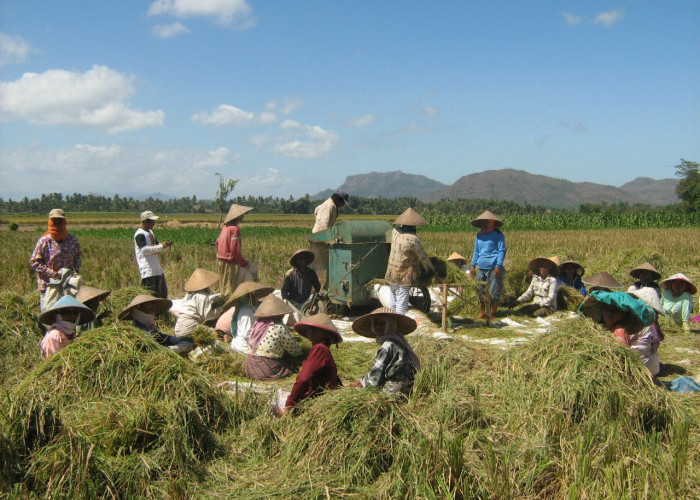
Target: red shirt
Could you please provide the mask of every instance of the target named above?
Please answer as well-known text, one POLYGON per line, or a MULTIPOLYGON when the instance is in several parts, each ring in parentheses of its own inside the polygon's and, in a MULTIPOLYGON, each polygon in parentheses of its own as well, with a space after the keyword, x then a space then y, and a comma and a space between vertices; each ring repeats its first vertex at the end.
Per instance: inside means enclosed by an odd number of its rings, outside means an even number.
POLYGON ((326 390, 342 386, 342 383, 337 374, 337 368, 330 350, 329 346, 322 342, 313 345, 306 359, 303 363, 290 395, 286 402, 286 407, 292 407, 302 400, 308 397, 314 397, 326 390))
POLYGON ((217 259, 228 262, 232 262, 242 267, 247 267, 248 265, 247 261, 243 258, 241 251, 241 237, 240 228, 236 225, 230 226, 223 226, 219 236, 216 241, 217 253, 217 259))

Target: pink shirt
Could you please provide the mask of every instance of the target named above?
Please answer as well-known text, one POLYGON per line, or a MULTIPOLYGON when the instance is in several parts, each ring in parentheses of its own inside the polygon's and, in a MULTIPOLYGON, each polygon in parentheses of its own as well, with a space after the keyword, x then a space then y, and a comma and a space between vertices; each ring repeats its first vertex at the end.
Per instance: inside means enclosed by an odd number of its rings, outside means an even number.
POLYGON ((230 226, 223 226, 219 236, 216 241, 217 253, 217 258, 220 260, 237 264, 242 267, 247 267, 248 263, 243 257, 241 251, 241 241, 240 228, 236 225, 230 226))
POLYGON ((54 324, 43 338, 40 345, 43 359, 47 359, 68 345, 73 339, 59 329, 54 324))

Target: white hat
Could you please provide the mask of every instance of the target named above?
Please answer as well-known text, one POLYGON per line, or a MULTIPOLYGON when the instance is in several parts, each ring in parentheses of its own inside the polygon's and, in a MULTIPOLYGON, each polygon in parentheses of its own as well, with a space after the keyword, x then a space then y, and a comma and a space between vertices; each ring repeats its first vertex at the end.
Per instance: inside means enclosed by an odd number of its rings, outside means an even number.
POLYGON ((155 215, 152 211, 145 211, 140 214, 141 221, 150 220, 155 220, 159 219, 159 217, 155 215))

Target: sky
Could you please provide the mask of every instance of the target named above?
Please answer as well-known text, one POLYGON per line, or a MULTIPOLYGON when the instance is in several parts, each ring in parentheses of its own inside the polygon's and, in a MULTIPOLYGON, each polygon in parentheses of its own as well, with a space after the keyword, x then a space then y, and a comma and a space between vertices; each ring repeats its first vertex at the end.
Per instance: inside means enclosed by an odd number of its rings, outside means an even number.
POLYGON ((466 175, 487 170, 513 168, 552 177, 620 186, 638 177, 673 178, 680 160, 700 161, 700 4, 697 0, 481 1, 349 1, 159 0, 153 1, 1 0, 0 5, 0 198, 16 200, 52 192, 132 196, 152 193, 213 199, 221 177, 238 180, 232 196, 301 196, 339 187, 348 175, 394 171, 423 175, 448 185, 466 175))

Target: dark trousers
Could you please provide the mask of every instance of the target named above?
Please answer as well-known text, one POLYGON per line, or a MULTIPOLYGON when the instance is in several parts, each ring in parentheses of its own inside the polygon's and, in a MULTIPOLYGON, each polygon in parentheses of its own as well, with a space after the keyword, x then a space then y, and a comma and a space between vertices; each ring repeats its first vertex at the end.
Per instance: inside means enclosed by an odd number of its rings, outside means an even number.
POLYGON ((164 275, 155 276, 144 278, 142 278, 141 285, 151 290, 154 296, 158 298, 162 298, 167 299, 168 293, 167 284, 164 275))

